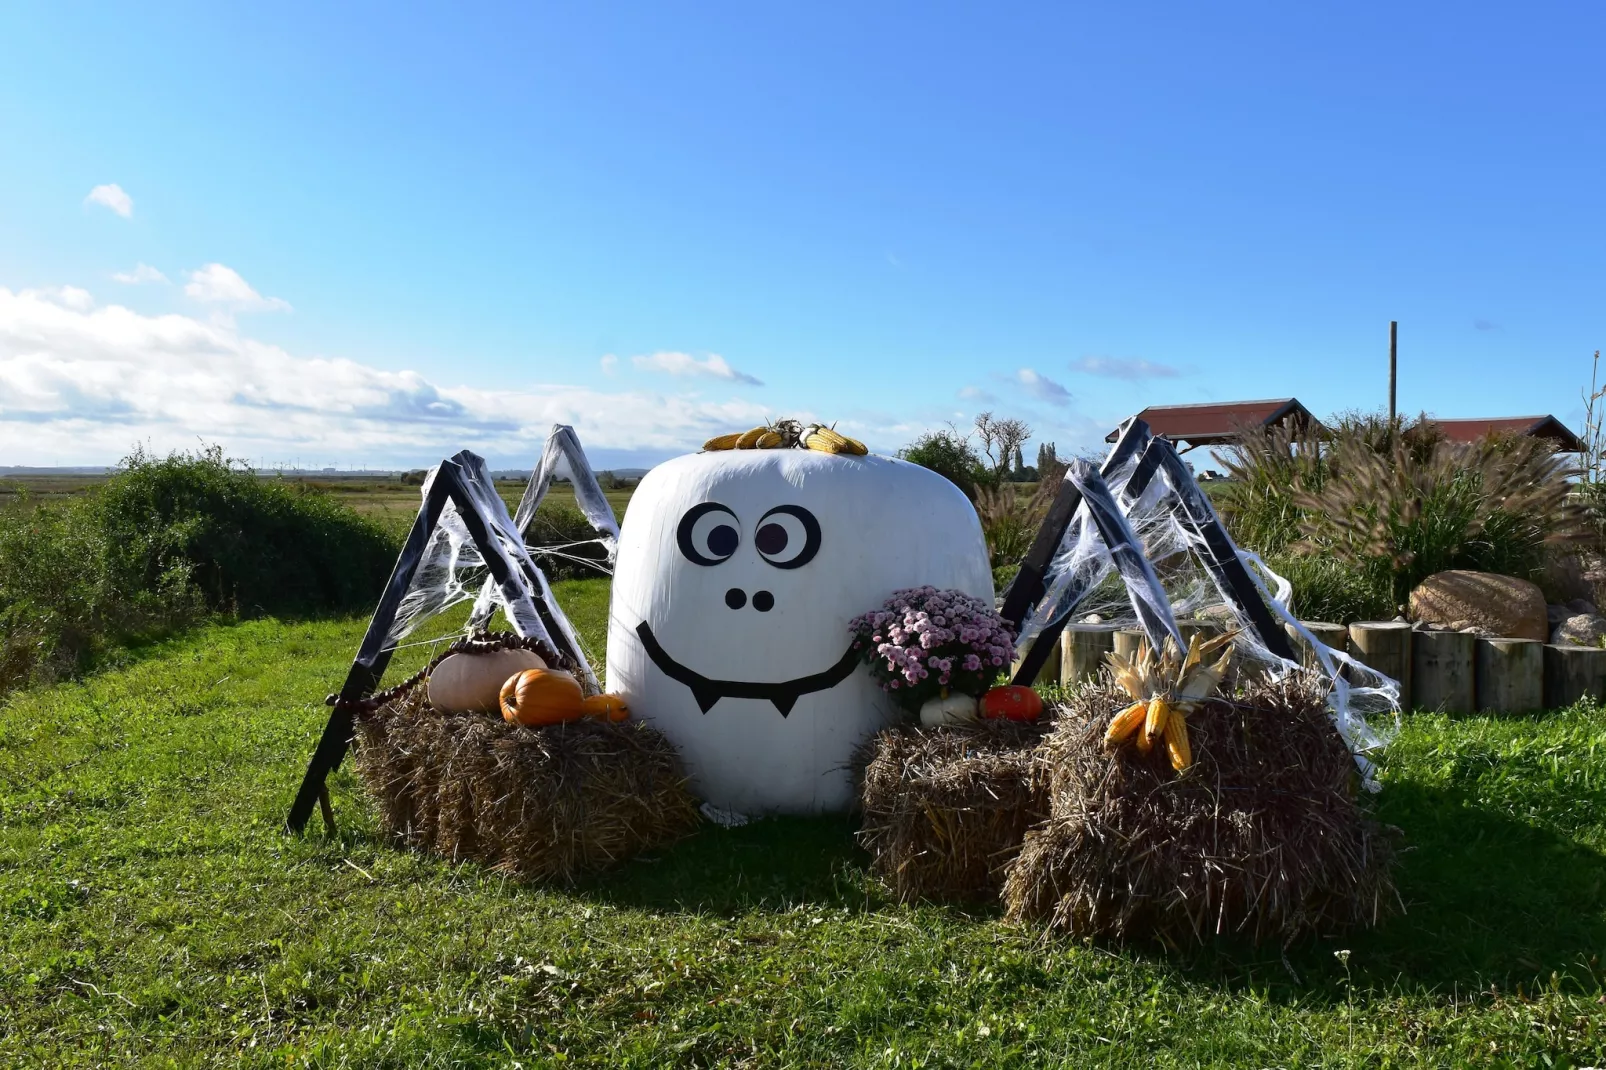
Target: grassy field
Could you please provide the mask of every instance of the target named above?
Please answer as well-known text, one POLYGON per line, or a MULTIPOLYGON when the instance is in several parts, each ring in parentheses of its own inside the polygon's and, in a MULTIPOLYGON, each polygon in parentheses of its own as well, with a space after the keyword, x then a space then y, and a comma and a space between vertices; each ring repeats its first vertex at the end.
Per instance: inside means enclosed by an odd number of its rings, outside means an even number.
MULTIPOLYGON (((322 491, 361 514, 378 520, 391 530, 403 534, 415 518, 420 505, 420 486, 403 482, 399 477, 320 476, 263 476, 322 491)), ((13 475, 0 477, 0 511, 81 496, 105 480, 103 475, 13 475)), ((497 489, 511 511, 515 509, 526 484, 515 480, 497 480, 497 489)), ((605 492, 618 519, 622 520, 626 506, 634 488, 633 484, 625 488, 605 492)), ((547 501, 572 505, 575 499, 567 485, 558 484, 549 492, 547 501)))
MULTIPOLYGON (((1606 935, 1606 715, 1590 707, 1527 720, 1411 715, 1389 756, 1380 816, 1403 829, 1410 846, 1399 876, 1410 911, 1377 931, 1278 950, 1225 945, 1186 955, 1079 945, 1007 926, 993 912, 891 905, 869 877, 849 819, 773 820, 730 831, 709 828, 681 845, 570 890, 514 887, 478 869, 402 853, 386 845, 348 769, 333 778, 339 838, 285 836, 281 820, 364 622, 341 619, 224 624, 138 651, 132 664, 81 681, 15 694, 0 712, 0 1064, 49 1066, 1135 1066, 1574 1066, 1606 1061, 1606 1001, 1599 958, 1606 935)), ((558 588, 592 651, 602 650, 607 581, 574 581, 558 588)), ((423 646, 403 652, 402 672, 428 656, 423 646)))

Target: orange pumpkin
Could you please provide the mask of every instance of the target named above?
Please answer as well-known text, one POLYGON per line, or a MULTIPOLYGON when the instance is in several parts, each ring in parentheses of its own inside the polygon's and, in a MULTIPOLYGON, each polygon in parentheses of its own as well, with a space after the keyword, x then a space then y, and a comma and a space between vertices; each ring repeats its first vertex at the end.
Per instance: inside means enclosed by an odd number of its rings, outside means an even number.
POLYGON ((992 688, 982 697, 981 704, 983 716, 989 719, 1004 719, 1020 721, 1036 721, 1043 709, 1043 703, 1040 695, 1032 687, 1010 685, 992 688))
POLYGON ((628 719, 629 711, 622 696, 605 693, 583 699, 584 715, 617 723, 628 719))
POLYGON ((585 714, 584 697, 579 684, 572 675, 559 671, 531 669, 517 673, 505 682, 500 693, 500 703, 504 719, 528 726, 544 726, 578 719, 585 714))

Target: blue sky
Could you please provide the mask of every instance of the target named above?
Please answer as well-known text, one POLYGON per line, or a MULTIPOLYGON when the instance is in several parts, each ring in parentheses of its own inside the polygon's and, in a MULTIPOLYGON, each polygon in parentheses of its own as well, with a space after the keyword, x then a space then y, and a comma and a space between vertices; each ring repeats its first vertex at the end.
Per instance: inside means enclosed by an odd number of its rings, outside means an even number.
POLYGON ((107 464, 137 441, 162 449, 210 441, 264 463, 415 466, 467 445, 501 466, 529 465, 552 420, 572 422, 600 464, 654 461, 768 414, 832 419, 883 451, 984 408, 1023 417, 1062 449, 1093 446, 1112 423, 1147 404, 1297 395, 1319 414, 1385 403, 1387 321, 1401 321, 1401 408, 1458 417, 1553 412, 1576 425, 1592 350, 1606 345, 1606 13, 1600 4, 697 5, 448 7, 293 5, 98 6, 11 2, 0 16, 0 464, 107 464))

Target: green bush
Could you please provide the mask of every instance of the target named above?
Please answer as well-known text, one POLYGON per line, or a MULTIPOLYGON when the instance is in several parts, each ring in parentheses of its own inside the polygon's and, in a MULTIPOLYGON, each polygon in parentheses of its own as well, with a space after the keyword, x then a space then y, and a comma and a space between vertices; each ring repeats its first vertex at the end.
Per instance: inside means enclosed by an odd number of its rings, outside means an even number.
POLYGON ((899 457, 943 475, 961 489, 972 500, 976 499, 977 487, 996 484, 999 480, 982 462, 967 438, 951 429, 925 433, 913 443, 899 451, 899 457))
POLYGON ((1523 438, 1490 438, 1474 443, 1447 442, 1429 416, 1392 426, 1381 416, 1342 415, 1321 441, 1281 428, 1244 430, 1224 461, 1232 479, 1217 498, 1221 515, 1239 544, 1277 558, 1285 571, 1296 574, 1296 604, 1306 616, 1315 616, 1315 607, 1370 606, 1369 615, 1392 614, 1424 577, 1448 569, 1472 569, 1538 580, 1550 556, 1589 536, 1586 514, 1571 496, 1570 471, 1545 442, 1523 438))
POLYGON ((371 606, 396 559, 397 541, 380 528, 318 492, 259 478, 210 451, 157 460, 136 452, 110 480, 81 498, 36 506, 26 504, 0 515, 0 690, 33 681, 80 673, 113 648, 136 638, 184 626, 209 613, 298 614, 371 606))
POLYGON ((96 500, 92 497, 23 508, 0 515, 0 692, 36 679, 53 679, 79 674, 125 638, 185 625, 205 612, 204 604, 189 581, 188 567, 180 565, 157 577, 149 587, 131 590, 120 584, 109 562, 109 544, 101 529, 96 500))
POLYGON ((197 454, 175 454, 159 461, 139 452, 126 459, 121 471, 100 488, 96 501, 100 527, 116 582, 127 591, 154 590, 174 569, 188 569, 189 579, 212 610, 245 613, 294 614, 364 607, 375 601, 399 549, 384 529, 316 490, 259 476, 226 460, 216 447, 197 454))
POLYGON ((1267 566, 1289 581, 1293 588, 1292 610, 1302 619, 1347 623, 1359 620, 1390 620, 1397 614, 1397 604, 1392 599, 1389 589, 1354 569, 1323 556, 1306 554, 1285 554, 1266 559, 1267 566))

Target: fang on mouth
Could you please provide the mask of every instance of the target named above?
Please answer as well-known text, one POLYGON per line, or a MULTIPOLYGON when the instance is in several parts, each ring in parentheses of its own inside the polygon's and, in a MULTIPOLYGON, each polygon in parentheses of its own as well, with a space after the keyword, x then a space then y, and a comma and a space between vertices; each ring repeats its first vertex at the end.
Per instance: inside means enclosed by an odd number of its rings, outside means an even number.
POLYGON ((643 621, 636 627, 637 635, 652 662, 668 677, 687 686, 701 712, 706 715, 721 698, 745 698, 769 701, 785 719, 802 695, 830 689, 848 678, 858 666, 859 658, 850 644, 836 664, 826 671, 776 683, 763 683, 744 681, 713 680, 679 663, 658 642, 647 622, 643 621))

